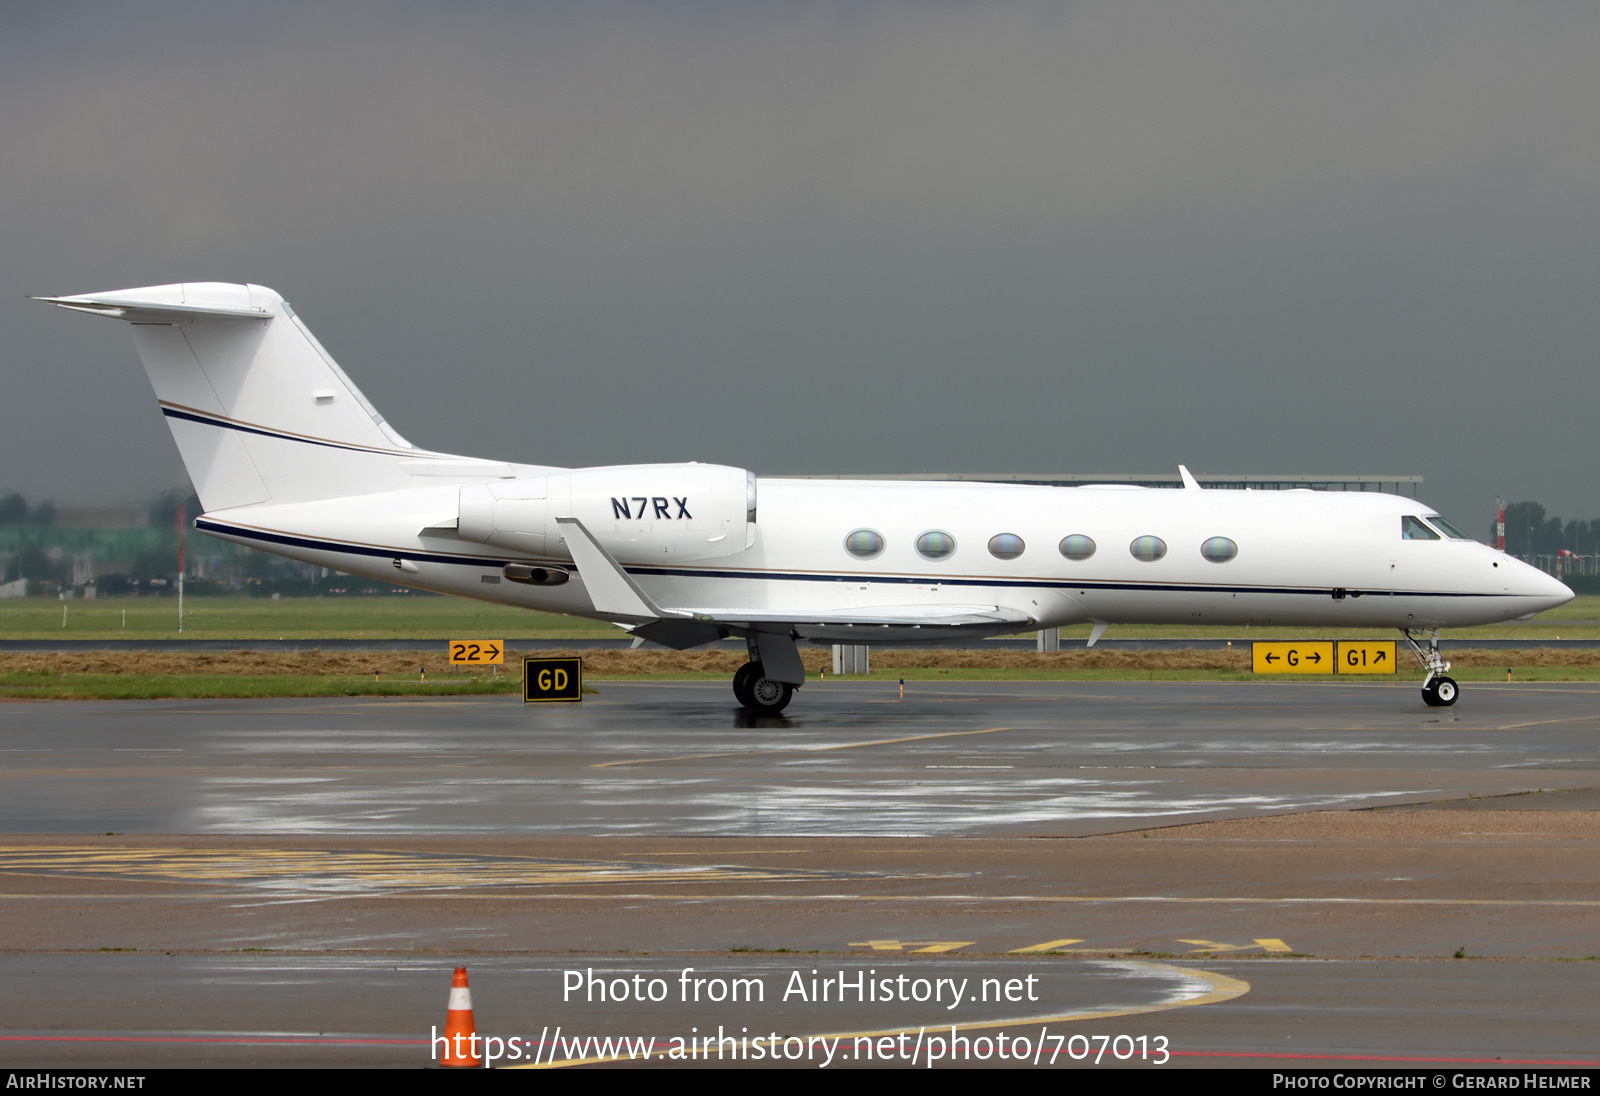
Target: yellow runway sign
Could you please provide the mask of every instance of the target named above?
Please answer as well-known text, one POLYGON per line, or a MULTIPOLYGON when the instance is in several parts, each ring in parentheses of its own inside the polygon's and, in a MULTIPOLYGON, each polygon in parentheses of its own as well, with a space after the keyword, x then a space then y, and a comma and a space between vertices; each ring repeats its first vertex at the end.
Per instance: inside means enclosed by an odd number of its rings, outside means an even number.
POLYGON ((1397 672, 1396 641, 1338 641, 1337 672, 1341 674, 1392 674, 1397 672))
POLYGON ((1396 641, 1300 641, 1259 641, 1252 644, 1253 672, 1260 674, 1391 674, 1396 672, 1396 641))
POLYGON ((1252 644, 1253 672, 1260 674, 1335 674, 1335 643, 1330 641, 1258 641, 1252 644))
POLYGON ((504 641, 477 640, 479 641, 449 641, 449 661, 453 664, 504 664, 504 641))

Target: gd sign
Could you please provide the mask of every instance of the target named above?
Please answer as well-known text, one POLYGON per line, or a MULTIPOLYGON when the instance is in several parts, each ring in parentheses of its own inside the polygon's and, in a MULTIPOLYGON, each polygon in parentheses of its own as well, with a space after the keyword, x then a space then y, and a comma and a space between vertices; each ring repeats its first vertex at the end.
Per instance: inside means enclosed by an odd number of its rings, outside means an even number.
POLYGON ((566 658, 524 658, 523 663, 523 698, 525 703, 556 701, 582 702, 582 658, 570 657, 566 658))

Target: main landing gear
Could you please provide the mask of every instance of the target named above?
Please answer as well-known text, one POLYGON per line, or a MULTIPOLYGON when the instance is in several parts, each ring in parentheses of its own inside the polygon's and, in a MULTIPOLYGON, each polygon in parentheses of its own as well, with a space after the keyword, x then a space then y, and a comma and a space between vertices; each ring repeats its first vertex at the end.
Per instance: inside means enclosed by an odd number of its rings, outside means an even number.
POLYGON ((757 715, 771 716, 780 714, 792 699, 794 688, 791 684, 774 680, 766 676, 763 665, 758 661, 751 661, 743 665, 735 674, 732 682, 734 694, 745 708, 757 715))
POLYGON ((745 709, 757 716, 775 716, 781 713, 789 703, 795 690, 806 681, 806 673, 793 635, 779 632, 753 632, 746 637, 749 661, 733 676, 733 691, 745 709))
POLYGON ((1451 664, 1443 659, 1438 649, 1438 629, 1433 629, 1428 645, 1425 649, 1408 629, 1401 628, 1403 636, 1427 673, 1421 689, 1423 701, 1430 706, 1452 706, 1458 698, 1458 687, 1455 680, 1445 675, 1451 664))

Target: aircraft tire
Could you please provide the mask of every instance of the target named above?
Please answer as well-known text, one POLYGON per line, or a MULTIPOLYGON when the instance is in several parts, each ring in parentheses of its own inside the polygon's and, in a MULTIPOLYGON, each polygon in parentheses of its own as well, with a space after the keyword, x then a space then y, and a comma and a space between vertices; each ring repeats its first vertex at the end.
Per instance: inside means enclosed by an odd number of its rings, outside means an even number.
POLYGON ((754 673, 758 668, 758 664, 753 662, 747 662, 736 671, 732 681, 733 692, 742 706, 753 709, 754 705, 749 686, 754 673))
POLYGON ((746 684, 746 696, 743 700, 745 708, 758 715, 777 715, 786 708, 793 696, 794 687, 790 684, 766 678, 760 664, 754 662, 746 684))
POLYGON ((1452 706, 1458 698, 1459 692, 1457 684, 1452 678, 1441 676, 1430 681, 1422 690, 1422 696, 1426 704, 1430 706, 1452 706))

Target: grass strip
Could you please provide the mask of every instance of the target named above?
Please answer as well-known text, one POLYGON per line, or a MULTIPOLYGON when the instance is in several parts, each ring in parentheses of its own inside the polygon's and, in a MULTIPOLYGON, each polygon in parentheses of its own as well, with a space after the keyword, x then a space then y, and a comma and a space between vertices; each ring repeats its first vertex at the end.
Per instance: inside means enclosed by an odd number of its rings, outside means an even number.
MULTIPOLYGON (((0 654, 0 699, 155 699, 227 697, 500 695, 520 692, 520 654, 512 650, 497 674, 487 667, 450 668, 438 652, 311 652, 21 652, 0 654)), ((873 649, 873 674, 850 680, 893 681, 1255 681, 1281 683, 1285 676, 1251 674, 1248 647, 1219 651, 1142 651, 1076 650, 1055 652, 873 649)), ((1477 649, 1453 653, 1451 675, 1461 682, 1505 682, 1535 682, 1600 680, 1600 651, 1477 649)), ((582 654, 587 679, 717 680, 730 678, 746 657, 738 651, 538 651, 539 657, 582 654)), ((1421 671, 1403 662, 1397 675, 1294 675, 1289 679, 1415 685, 1421 671)), ((809 679, 815 683, 832 660, 826 648, 802 648, 809 679)))
MULTIPOLYGON (((255 639, 502 639, 621 638, 625 632, 604 622, 447 597, 407 595, 370 596, 350 595, 300 598, 200 597, 186 599, 183 638, 206 640, 255 639)), ((0 601, 0 639, 177 639, 177 600, 169 596, 66 601, 29 598, 0 601)), ((1451 639, 1600 638, 1600 595, 1587 595, 1532 619, 1449 631, 1451 639)), ((1393 629, 1305 628, 1243 628, 1239 626, 1127 626, 1117 626, 1108 634, 1117 638, 1269 639, 1394 638, 1393 629)), ((1062 629, 1063 642, 1084 641, 1091 626, 1085 624, 1062 629)))

